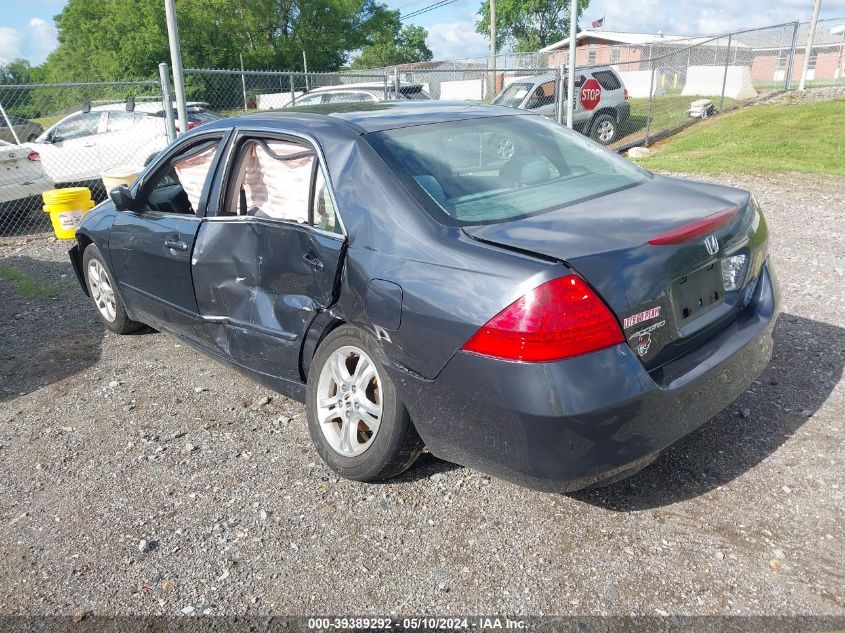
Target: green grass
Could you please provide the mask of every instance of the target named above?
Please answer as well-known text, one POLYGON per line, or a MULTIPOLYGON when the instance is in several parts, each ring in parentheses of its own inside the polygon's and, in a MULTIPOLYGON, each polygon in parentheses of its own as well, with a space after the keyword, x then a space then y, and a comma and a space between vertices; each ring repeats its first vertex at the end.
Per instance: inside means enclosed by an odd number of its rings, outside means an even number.
POLYGON ((830 101, 795 105, 759 105, 724 114, 702 122, 652 147, 652 154, 637 161, 649 169, 705 173, 762 173, 795 172, 845 175, 845 98, 830 101))
MULTIPOLYGON (((622 145, 630 141, 644 137, 647 127, 651 136, 663 131, 675 129, 691 121, 687 113, 693 101, 704 98, 710 98, 718 109, 720 102, 720 96, 704 97, 698 97, 682 96, 678 94, 667 94, 654 97, 650 114, 649 112, 649 98, 631 98, 629 101, 631 109, 629 119, 620 125, 620 136, 617 140, 616 145, 622 145), (651 125, 647 125, 651 115, 651 125)), ((731 109, 739 102, 730 98, 725 98, 723 107, 724 111, 731 109)))
POLYGON ((50 284, 45 284, 31 278, 24 272, 13 266, 4 266, 0 268, 0 279, 10 282, 17 294, 29 299, 48 299, 55 298, 60 292, 60 287, 50 284))

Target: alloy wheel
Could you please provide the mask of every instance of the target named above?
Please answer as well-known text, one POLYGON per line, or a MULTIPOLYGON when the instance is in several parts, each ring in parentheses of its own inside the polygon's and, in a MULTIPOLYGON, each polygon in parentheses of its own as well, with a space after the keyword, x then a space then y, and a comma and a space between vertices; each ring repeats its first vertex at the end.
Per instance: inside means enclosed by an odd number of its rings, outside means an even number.
POLYGON ((104 319, 111 323, 115 321, 117 313, 114 290, 104 267, 98 260, 92 259, 88 265, 88 277, 91 296, 98 310, 104 319))
POLYGON ((319 426, 330 447, 343 457, 355 457, 367 450, 376 438, 383 415, 382 386, 377 366, 365 352, 356 346, 343 346, 334 351, 322 367, 317 386, 316 410, 319 426))
POLYGON ((613 137, 614 133, 614 126, 612 122, 605 120, 600 123, 597 129, 597 133, 598 137, 601 142, 606 143, 610 142, 613 137))

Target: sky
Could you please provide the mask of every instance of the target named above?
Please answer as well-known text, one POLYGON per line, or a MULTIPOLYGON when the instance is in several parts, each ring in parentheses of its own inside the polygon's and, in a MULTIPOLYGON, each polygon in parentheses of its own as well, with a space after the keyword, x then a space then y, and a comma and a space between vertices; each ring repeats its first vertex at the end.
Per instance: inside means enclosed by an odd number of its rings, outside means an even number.
MULTIPOLYGON (((605 16, 604 30, 690 35, 706 35, 744 28, 753 28, 797 20, 807 21, 811 18, 813 0, 700 0, 593 0, 580 20, 581 28, 589 28, 591 21, 605 16)), ((66 0, 0 0, 0 64, 18 57, 27 58, 33 65, 41 63, 56 46, 56 32, 52 17, 60 12, 66 0)), ((489 43, 486 37, 475 32, 476 13, 481 0, 458 0, 450 4, 411 19, 406 23, 421 25, 429 31, 428 44, 436 59, 485 56, 489 49, 489 43)), ((436 0, 387 0, 388 7, 408 13, 432 4, 436 0)), ((822 0, 821 18, 845 17, 845 0, 822 0)))

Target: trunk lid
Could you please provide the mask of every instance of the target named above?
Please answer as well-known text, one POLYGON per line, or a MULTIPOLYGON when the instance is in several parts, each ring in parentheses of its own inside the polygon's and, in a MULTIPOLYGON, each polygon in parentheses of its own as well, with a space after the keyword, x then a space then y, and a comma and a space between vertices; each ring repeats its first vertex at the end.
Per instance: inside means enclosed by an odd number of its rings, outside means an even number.
POLYGON ((32 150, 25 146, 3 145, 0 148, 0 185, 21 185, 28 184, 44 176, 40 160, 29 160, 28 156, 32 150))
POLYGON ((747 287, 752 286, 766 255, 767 230, 765 222, 745 190, 656 176, 652 180, 634 187, 551 211, 507 222, 464 227, 464 231, 476 240, 563 261, 590 283, 614 312, 628 342, 647 368, 654 369, 688 351, 729 323, 750 296, 747 287), (730 221, 706 234, 676 244, 652 245, 650 239, 736 206, 737 212, 730 221), (736 290, 725 290, 722 280, 722 259, 745 254, 745 271, 736 290), (704 240, 712 235, 718 242, 715 253, 709 252, 704 240))

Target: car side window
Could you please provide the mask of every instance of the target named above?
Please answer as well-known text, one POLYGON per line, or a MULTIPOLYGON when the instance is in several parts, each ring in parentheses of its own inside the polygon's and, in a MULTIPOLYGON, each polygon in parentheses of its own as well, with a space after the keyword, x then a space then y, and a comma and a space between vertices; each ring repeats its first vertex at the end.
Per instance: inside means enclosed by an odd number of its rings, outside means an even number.
POLYGON ((209 175, 210 169, 219 147, 219 138, 194 144, 175 156, 153 176, 152 180, 144 186, 141 206, 143 210, 184 215, 196 215, 199 210, 202 193, 209 175))
POLYGON ((314 224, 317 228, 334 233, 341 234, 342 232, 336 209, 329 190, 322 167, 319 167, 316 174, 313 205, 314 209, 314 224))
POLYGON ((527 109, 532 109, 555 103, 556 89, 556 81, 550 81, 542 84, 535 89, 527 105, 527 109))
POLYGON ((292 141, 247 139, 239 148, 229 180, 225 201, 219 215, 224 216, 249 216, 311 225, 329 232, 342 233, 341 226, 325 173, 317 158, 316 153, 311 147, 292 141))
POLYGON ((372 96, 366 93, 360 92, 340 92, 338 93, 330 93, 326 95, 327 103, 353 102, 360 102, 373 101, 372 96))
POLYGON ((617 90, 622 87, 621 82, 613 72, 609 70, 602 71, 593 71, 592 75, 599 83, 604 90, 617 90))
POLYGON ((324 95, 320 94, 315 95, 308 95, 295 99, 295 105, 299 106, 303 106, 314 105, 322 103, 324 95))
POLYGON ((251 216, 302 223, 308 223, 310 185, 316 156, 313 150, 293 142, 274 140, 247 140, 240 147, 225 208, 228 215, 251 216))
POLYGON ((123 131, 131 128, 144 118, 143 113, 139 113, 124 111, 110 111, 108 114, 106 129, 106 133, 123 131))
POLYGON ((97 134, 101 118, 101 112, 90 112, 76 115, 67 120, 56 127, 51 135, 54 142, 60 142, 97 134))

